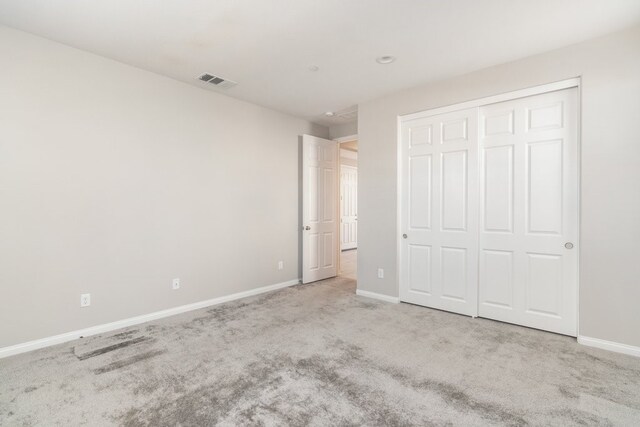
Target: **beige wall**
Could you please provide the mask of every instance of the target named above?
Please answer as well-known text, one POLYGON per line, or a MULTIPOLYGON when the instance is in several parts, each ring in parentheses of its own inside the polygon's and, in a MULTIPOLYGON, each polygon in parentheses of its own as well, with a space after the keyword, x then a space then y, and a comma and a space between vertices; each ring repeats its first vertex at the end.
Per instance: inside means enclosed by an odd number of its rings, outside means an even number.
POLYGON ((574 77, 582 76, 581 179, 580 315, 579 324, 580 335, 640 346, 640 262, 638 245, 640 241, 640 26, 624 32, 447 80, 415 88, 359 105, 359 220, 358 287, 363 290, 394 296, 398 295, 396 255, 397 223, 397 116, 574 77), (378 279, 375 274, 378 267, 385 268, 385 279, 378 279))
POLYGON ((357 152, 350 150, 341 149, 340 152, 340 164, 343 165, 347 165, 357 167, 358 163, 357 158, 357 152))
POLYGON ((357 152, 357 139, 355 140, 345 142, 341 142, 340 145, 341 149, 344 149, 353 151, 357 152))
POLYGON ((328 138, 328 130, 305 121, 201 89, 17 31, 0 26, 0 243, 0 347, 61 333, 298 278, 298 134, 309 133, 328 138), (92 307, 80 309, 78 300, 82 292, 92 293, 92 307), (173 277, 181 277, 182 289, 174 291, 170 288, 173 277), (284 260, 284 270, 277 271, 278 260, 284 260))
POLYGON ((332 139, 341 138, 347 136, 351 136, 357 134, 357 121, 347 123, 334 125, 330 126, 330 138, 332 139))

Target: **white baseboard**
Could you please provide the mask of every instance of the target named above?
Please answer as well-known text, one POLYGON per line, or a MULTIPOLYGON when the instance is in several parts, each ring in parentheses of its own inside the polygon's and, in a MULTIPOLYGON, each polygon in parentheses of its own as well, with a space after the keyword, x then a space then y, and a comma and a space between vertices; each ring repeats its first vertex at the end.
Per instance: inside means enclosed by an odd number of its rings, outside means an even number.
POLYGON ((27 342, 2 348, 0 348, 0 359, 14 355, 38 349, 71 341, 79 338, 107 332, 139 324, 166 317, 235 300, 299 284, 301 279, 296 279, 289 281, 266 286, 246 291, 168 309, 87 328, 27 342))
POLYGON ((386 302, 395 303, 399 303, 400 301, 398 297, 394 297, 382 294, 366 291, 359 289, 356 290, 356 295, 362 296, 375 299, 381 300, 386 302))
POLYGON ((633 346, 629 345, 600 339, 583 336, 578 336, 577 341, 583 345, 602 349, 633 356, 640 357, 640 347, 633 346))

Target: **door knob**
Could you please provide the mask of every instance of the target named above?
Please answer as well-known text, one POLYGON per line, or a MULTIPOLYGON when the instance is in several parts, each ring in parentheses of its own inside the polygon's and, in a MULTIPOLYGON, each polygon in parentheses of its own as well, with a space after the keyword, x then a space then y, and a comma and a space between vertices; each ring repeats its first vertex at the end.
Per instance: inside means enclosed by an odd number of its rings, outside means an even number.
POLYGON ((309 230, 312 228, 309 226, 305 226, 304 229, 308 231, 309 230))
POLYGON ((574 244, 570 242, 568 242, 564 244, 564 247, 567 249, 572 249, 574 246, 574 244))
POLYGON ((403 239, 407 239, 408 235, 406 234, 404 234, 402 235, 403 239))

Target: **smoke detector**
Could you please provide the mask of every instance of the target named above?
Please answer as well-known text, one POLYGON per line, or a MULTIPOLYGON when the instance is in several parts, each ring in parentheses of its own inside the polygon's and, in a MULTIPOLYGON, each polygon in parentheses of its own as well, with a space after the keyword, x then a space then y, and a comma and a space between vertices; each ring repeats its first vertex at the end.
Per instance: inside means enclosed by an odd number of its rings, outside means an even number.
POLYGON ((358 110, 357 109, 357 105, 337 111, 328 111, 324 113, 325 117, 336 119, 341 121, 346 122, 352 121, 357 119, 358 110))
POLYGON ((237 82, 214 75, 210 73, 204 73, 198 76, 198 80, 221 89, 228 89, 238 84, 237 82))
POLYGON ((376 58, 376 62, 383 65, 392 63, 397 59, 393 56, 389 55, 386 55, 376 58))

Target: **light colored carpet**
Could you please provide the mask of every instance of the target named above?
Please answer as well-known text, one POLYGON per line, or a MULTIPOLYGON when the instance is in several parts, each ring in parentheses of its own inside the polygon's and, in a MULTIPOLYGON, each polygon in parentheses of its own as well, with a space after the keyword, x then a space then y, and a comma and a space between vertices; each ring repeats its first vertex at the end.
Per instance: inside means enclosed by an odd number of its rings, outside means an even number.
POLYGON ((43 425, 149 425, 154 426, 243 425, 640 425, 640 359, 583 347, 570 338, 481 319, 474 319, 407 304, 391 304, 355 296, 355 282, 344 277, 309 285, 297 286, 268 294, 204 309, 107 334, 0 360, 0 426, 43 425))

